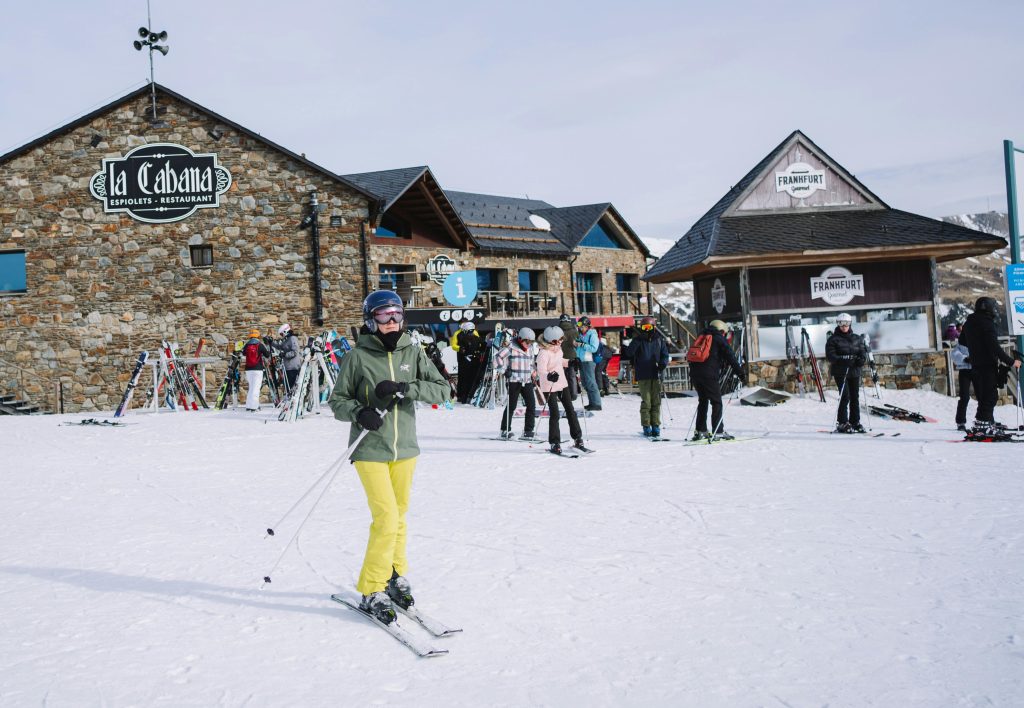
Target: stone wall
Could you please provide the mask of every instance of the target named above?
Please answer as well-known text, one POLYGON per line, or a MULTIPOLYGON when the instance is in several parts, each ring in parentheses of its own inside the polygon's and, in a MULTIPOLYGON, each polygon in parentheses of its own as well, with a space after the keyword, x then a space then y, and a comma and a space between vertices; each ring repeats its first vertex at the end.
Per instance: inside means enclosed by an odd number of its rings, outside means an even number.
MULTIPOLYGON (((887 389, 918 389, 929 390, 948 395, 947 366, 946 354, 941 352, 905 354, 875 354, 875 360, 881 386, 887 389)), ((799 390, 796 376, 797 366, 792 361, 758 361, 752 363, 748 384, 795 393, 799 390)), ((827 360, 819 359, 818 364, 826 387, 833 384, 829 374, 830 369, 827 360)), ((805 367, 805 386, 809 392, 814 386, 810 371, 810 366, 808 361, 805 367)), ((872 386, 869 367, 864 366, 864 386, 872 386)))
MULTIPOLYGON (((223 354, 225 343, 244 337, 250 326, 270 330, 287 321, 299 332, 314 333, 310 233, 297 227, 308 210, 309 192, 316 189, 321 205, 320 228, 324 325, 343 331, 360 321, 361 285, 359 223, 368 216, 367 198, 332 178, 180 101, 159 95, 160 117, 168 126, 153 128, 144 114, 149 96, 133 100, 0 165, 0 249, 26 249, 28 294, 0 297, 0 388, 14 388, 21 376, 30 394, 52 389, 56 380, 64 380, 66 411, 112 410, 118 400, 140 349, 154 351, 165 337, 190 350, 205 336, 210 354, 223 354), (138 145, 156 142, 179 143, 196 152, 212 152, 232 174, 233 184, 216 209, 201 209, 183 221, 167 224, 144 224, 124 214, 105 214, 101 203, 90 195, 88 184, 104 157, 119 157, 138 145), (196 244, 213 245, 213 265, 205 268, 191 268, 188 246, 196 244), (215 128, 224 135, 218 142, 207 133, 215 128), (342 226, 329 227, 330 216, 340 217, 342 226)), ((223 366, 209 371, 211 385, 223 372, 223 366)))

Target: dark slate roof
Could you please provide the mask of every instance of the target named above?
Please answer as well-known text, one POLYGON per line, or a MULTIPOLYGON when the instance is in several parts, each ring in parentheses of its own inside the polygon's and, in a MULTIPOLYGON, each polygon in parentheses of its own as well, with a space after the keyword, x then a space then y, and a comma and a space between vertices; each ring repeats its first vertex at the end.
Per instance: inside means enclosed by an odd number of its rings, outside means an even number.
MULTIPOLYGON (((220 123, 261 142, 293 160, 344 184, 369 199, 371 203, 371 211, 378 206, 378 196, 370 192, 327 169, 247 128, 157 83, 155 87, 157 93, 169 96, 215 119, 220 123)), ((19 156, 59 136, 86 124, 119 106, 142 95, 150 93, 153 85, 147 84, 50 132, 0 156, 0 164, 19 156)))
POLYGON ((377 195, 383 199, 385 203, 383 210, 387 210, 392 204, 408 190, 410 186, 428 170, 427 166, 412 167, 378 171, 341 175, 346 179, 377 195))
POLYGON ((535 210, 534 213, 550 222, 552 228, 551 232, 570 250, 577 246, 606 212, 611 205, 607 203, 601 204, 535 210))
POLYGON ((892 246, 911 246, 994 239, 990 235, 962 227, 955 230, 940 221, 892 209, 860 183, 853 180, 882 208, 825 210, 744 216, 722 217, 736 200, 769 165, 777 160, 793 139, 797 136, 842 170, 834 160, 798 130, 794 131, 758 163, 690 228, 649 270, 643 279, 648 280, 690 268, 711 257, 749 255, 821 250, 834 252, 838 250, 892 246))
POLYGON ((446 195, 465 223, 472 226, 507 226, 535 230, 536 226, 529 219, 530 214, 540 209, 555 208, 549 203, 539 200, 445 190, 446 195))
POLYGON ((830 211, 722 218, 714 243, 714 256, 726 256, 805 251, 913 246, 932 244, 946 244, 998 239, 994 236, 964 227, 895 209, 878 210, 830 211))

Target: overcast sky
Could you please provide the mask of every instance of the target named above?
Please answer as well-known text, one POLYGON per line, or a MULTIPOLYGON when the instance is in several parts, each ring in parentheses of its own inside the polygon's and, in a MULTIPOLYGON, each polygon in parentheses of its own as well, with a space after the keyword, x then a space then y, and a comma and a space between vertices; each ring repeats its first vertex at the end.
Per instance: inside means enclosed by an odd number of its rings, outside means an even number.
MULTIPOLYGON (((429 164, 444 188, 543 199, 558 206, 612 201, 641 237, 676 238, 793 129, 800 129, 891 206, 934 217, 958 213, 1006 209, 1002 140, 1024 141, 1024 1, 858 0, 851 2, 705 2, 520 0, 505 3, 362 0, 151 0, 154 28, 169 31, 170 55, 155 55, 156 81, 334 171, 348 173, 429 164)), ((146 0, 5 1, 0 34, 0 154, 148 82, 148 58, 131 47, 137 27, 146 24, 146 0)))

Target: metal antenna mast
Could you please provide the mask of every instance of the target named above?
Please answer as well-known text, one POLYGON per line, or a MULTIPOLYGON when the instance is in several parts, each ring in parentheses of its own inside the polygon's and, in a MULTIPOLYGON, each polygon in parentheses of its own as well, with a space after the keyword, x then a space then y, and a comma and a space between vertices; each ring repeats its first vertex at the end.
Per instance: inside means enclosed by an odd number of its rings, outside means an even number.
MULTIPOLYGON (((170 46, 157 44, 167 39, 168 35, 167 31, 152 31, 146 27, 140 27, 137 34, 142 40, 136 40, 132 43, 136 50, 141 51, 144 47, 148 47, 151 79, 152 114, 152 123, 157 124, 157 118, 155 80, 153 58, 153 50, 159 51, 163 55, 167 55, 170 46)), ((147 26, 152 28, 150 4, 150 0, 147 0, 147 26)))

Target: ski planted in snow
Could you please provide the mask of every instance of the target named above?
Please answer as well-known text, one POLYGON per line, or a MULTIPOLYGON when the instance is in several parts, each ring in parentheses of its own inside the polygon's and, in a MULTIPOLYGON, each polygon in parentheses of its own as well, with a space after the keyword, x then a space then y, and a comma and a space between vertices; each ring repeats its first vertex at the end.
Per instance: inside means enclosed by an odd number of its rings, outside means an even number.
POLYGON ((122 416, 127 409, 145 364, 148 358, 148 351, 142 351, 137 360, 125 392, 119 404, 113 414, 115 418, 122 416))

